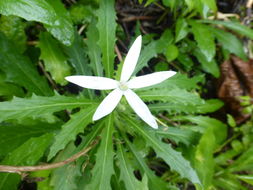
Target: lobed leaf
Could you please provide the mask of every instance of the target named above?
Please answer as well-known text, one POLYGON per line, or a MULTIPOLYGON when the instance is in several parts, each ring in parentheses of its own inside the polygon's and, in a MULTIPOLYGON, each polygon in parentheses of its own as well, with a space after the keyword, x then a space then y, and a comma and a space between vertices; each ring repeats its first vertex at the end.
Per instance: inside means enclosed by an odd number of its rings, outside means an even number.
POLYGON ((61 150, 70 142, 75 140, 78 133, 82 133, 89 123, 90 124, 92 121, 92 116, 94 113, 97 106, 95 106, 93 105, 86 109, 83 109, 80 111, 72 115, 70 120, 63 125, 61 131, 55 136, 55 140, 53 144, 50 148, 50 151, 48 156, 48 160, 49 160, 55 156, 57 152, 61 150))
POLYGON ((16 96, 13 100, 6 102, 0 102, 0 121, 2 121, 12 119, 17 119, 17 120, 25 118, 42 118, 47 117, 51 115, 55 112, 67 109, 74 109, 72 108, 91 106, 94 102, 90 100, 83 98, 78 99, 80 98, 69 97, 57 95, 50 97, 44 97, 33 95, 33 96, 27 99, 23 98, 16 98, 16 96))
POLYGON ((97 26, 99 34, 99 38, 98 45, 100 46, 102 53, 102 61, 105 71, 106 78, 107 77, 111 78, 113 77, 114 63, 115 54, 114 53, 114 47, 116 39, 115 33, 116 31, 116 15, 114 7, 114 0, 101 0, 99 9, 97 13, 98 21, 97 26))
POLYGON ((191 167, 190 162, 185 159, 182 155, 182 154, 176 151, 168 144, 166 144, 160 141, 156 136, 153 131, 148 130, 144 127, 138 125, 135 121, 130 118, 124 115, 124 119, 128 122, 129 125, 133 126, 136 131, 145 139, 149 146, 153 148, 156 153, 158 157, 162 158, 170 167, 172 170, 176 171, 184 178, 185 178, 189 179, 192 183, 196 184, 200 184, 200 182, 195 170, 191 167))
POLYGON ((111 183, 110 185, 111 178, 114 173, 113 160, 114 155, 113 148, 113 142, 114 122, 113 124, 114 119, 113 114, 110 114, 107 119, 105 123, 105 126, 102 132, 101 137, 101 144, 100 144, 96 154, 96 162, 94 167, 92 170, 92 178, 90 183, 87 187, 87 189, 106 190, 110 190, 111 188, 111 183))

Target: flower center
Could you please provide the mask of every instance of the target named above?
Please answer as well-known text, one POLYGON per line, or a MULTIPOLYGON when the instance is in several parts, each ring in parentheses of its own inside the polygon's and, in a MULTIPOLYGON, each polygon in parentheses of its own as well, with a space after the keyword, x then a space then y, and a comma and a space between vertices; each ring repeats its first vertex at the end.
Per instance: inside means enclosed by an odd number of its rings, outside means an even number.
POLYGON ((126 82, 121 81, 121 83, 120 81, 118 86, 120 90, 124 91, 128 90, 128 87, 126 82))

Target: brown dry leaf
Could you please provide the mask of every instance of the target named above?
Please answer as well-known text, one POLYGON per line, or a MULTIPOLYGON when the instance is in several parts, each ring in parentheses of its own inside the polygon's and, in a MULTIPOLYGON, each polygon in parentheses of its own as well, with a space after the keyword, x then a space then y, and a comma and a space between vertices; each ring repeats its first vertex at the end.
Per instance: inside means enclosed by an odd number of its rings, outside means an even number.
POLYGON ((221 76, 219 80, 218 95, 218 97, 224 101, 225 103, 225 108, 227 113, 229 113, 234 116, 235 119, 237 123, 241 123, 245 121, 245 120, 249 118, 249 115, 244 114, 242 111, 243 108, 240 104, 239 96, 249 96, 253 97, 253 61, 251 60, 246 62, 235 56, 231 56, 231 58, 223 63, 221 66, 221 76))

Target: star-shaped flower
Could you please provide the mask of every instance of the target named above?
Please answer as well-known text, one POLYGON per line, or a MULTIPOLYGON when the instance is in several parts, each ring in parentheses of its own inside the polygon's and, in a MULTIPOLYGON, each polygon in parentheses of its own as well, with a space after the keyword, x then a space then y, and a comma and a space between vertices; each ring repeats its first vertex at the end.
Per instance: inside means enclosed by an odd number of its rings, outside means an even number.
POLYGON ((109 90, 114 89, 102 102, 98 107, 96 111, 93 116, 93 121, 98 120, 105 116, 109 114, 113 111, 120 101, 123 95, 124 95, 127 101, 132 108, 140 118, 153 128, 157 129, 158 126, 154 117, 151 113, 146 105, 132 89, 142 88, 160 83, 163 81, 176 74, 176 72, 172 71, 163 71, 136 77, 131 79, 130 78, 133 73, 137 63, 141 48, 141 43, 142 39, 140 35, 135 41, 131 47, 125 59, 121 73, 120 82, 109 78, 102 77, 88 76, 70 76, 66 77, 66 80, 82 87, 87 88, 99 90, 109 90))

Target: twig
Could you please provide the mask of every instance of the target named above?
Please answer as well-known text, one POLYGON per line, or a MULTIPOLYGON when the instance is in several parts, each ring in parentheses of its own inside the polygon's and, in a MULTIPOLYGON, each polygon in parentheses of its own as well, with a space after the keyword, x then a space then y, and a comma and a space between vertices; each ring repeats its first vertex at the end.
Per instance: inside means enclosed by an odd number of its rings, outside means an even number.
POLYGON ((120 62, 124 61, 123 60, 122 56, 119 50, 117 45, 115 45, 115 51, 117 55, 120 62))
POLYGON ((150 16, 129 16, 129 17, 121 19, 122 22, 130 22, 138 20, 155 20, 155 18, 150 16))
POLYGON ((74 161, 80 157, 84 155, 88 152, 97 144, 98 144, 98 139, 96 139, 86 148, 80 152, 67 159, 63 161, 50 164, 39 165, 35 166, 16 166, 4 165, 0 165, 0 172, 14 173, 18 173, 21 174, 21 172, 26 172, 35 171, 46 170, 61 167, 65 165, 74 161))
POLYGON ((78 33, 80 36, 86 27, 86 25, 82 25, 78 31, 78 33))

